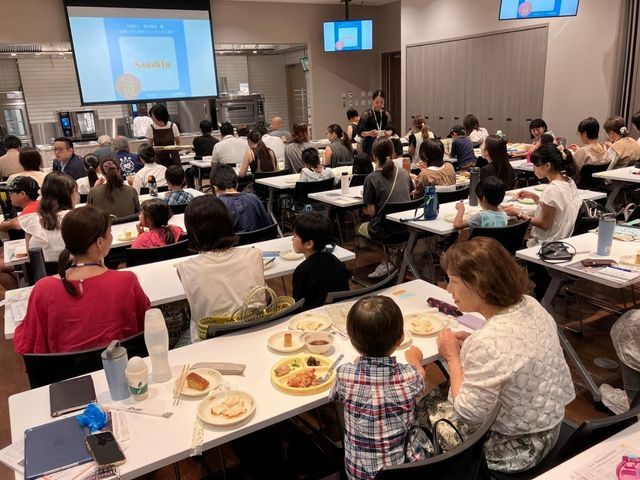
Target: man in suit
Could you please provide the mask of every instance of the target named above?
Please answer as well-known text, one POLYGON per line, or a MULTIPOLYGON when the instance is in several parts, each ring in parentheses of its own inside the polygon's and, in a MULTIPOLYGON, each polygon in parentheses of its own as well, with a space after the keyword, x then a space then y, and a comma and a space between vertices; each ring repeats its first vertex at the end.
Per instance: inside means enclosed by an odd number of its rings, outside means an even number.
POLYGON ((74 150, 73 143, 69 138, 64 137, 60 137, 55 139, 53 146, 55 158, 53 162, 53 171, 60 171, 65 173, 77 180, 88 175, 84 167, 83 162, 81 157, 75 154, 74 150))

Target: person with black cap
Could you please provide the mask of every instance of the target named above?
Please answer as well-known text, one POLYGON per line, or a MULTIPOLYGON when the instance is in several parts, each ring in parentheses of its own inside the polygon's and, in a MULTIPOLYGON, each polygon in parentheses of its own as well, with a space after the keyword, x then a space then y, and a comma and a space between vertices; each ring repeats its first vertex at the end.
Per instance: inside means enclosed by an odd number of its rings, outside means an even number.
MULTIPOLYGON (((9 198, 12 206, 21 210, 19 215, 25 215, 38 212, 39 204, 38 198, 39 194, 39 186, 36 180, 30 177, 24 176, 19 176, 14 179, 7 189, 9 198)), ((17 217, 0 222, 0 231, 17 230, 21 230, 17 217)))
POLYGON ((473 145, 471 141, 467 136, 464 127, 461 125, 454 125, 451 129, 449 135, 452 140, 450 157, 456 159, 458 169, 465 170, 475 166, 477 159, 473 150, 473 145))

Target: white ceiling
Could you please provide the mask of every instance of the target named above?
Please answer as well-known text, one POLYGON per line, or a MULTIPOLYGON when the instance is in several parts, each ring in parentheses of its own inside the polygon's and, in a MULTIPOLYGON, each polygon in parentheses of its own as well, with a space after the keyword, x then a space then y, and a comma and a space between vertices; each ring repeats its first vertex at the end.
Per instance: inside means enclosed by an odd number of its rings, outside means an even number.
MULTIPOLYGON (((248 1, 266 3, 282 3, 305 4, 314 4, 337 5, 343 6, 344 4, 338 0, 235 0, 238 1, 248 1)), ((350 4, 350 6, 359 6, 363 5, 368 6, 379 6, 391 3, 398 1, 399 0, 353 0, 350 4)))

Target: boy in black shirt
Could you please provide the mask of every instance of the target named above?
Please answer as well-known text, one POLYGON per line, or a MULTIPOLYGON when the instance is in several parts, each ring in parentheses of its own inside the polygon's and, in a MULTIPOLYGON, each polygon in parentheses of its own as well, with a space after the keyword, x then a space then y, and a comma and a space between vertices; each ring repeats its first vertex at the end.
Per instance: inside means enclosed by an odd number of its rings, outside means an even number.
POLYGON ((327 293, 332 292, 349 290, 349 274, 344 264, 331 253, 325 251, 325 247, 332 242, 333 224, 327 216, 319 213, 312 213, 304 215, 298 215, 293 225, 293 247, 296 253, 303 253, 306 259, 295 269, 292 277, 293 293, 295 300, 305 299, 304 309, 311 309, 324 305, 327 293))

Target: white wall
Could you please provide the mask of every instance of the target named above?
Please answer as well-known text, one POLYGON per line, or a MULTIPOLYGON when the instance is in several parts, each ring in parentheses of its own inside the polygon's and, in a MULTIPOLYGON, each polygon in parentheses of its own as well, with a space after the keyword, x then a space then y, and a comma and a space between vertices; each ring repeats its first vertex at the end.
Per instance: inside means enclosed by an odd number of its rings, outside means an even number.
MULTIPOLYGON (((566 136, 572 141, 576 140, 576 128, 579 121, 588 116, 594 116, 602 122, 610 115, 615 97, 616 60, 619 47, 618 35, 623 0, 581 0, 577 17, 547 19, 498 21, 499 0, 401 0, 401 28, 403 104, 411 100, 406 98, 406 56, 406 45, 517 28, 528 25, 549 24, 549 31, 543 111, 543 117, 555 134, 566 136)), ((478 95, 482 94, 480 85, 478 95)))
POLYGON ((228 93, 235 93, 239 92, 239 83, 249 83, 249 78, 247 61, 247 57, 242 55, 236 55, 216 54, 216 66, 218 78, 226 77, 227 81, 227 87, 228 93))

